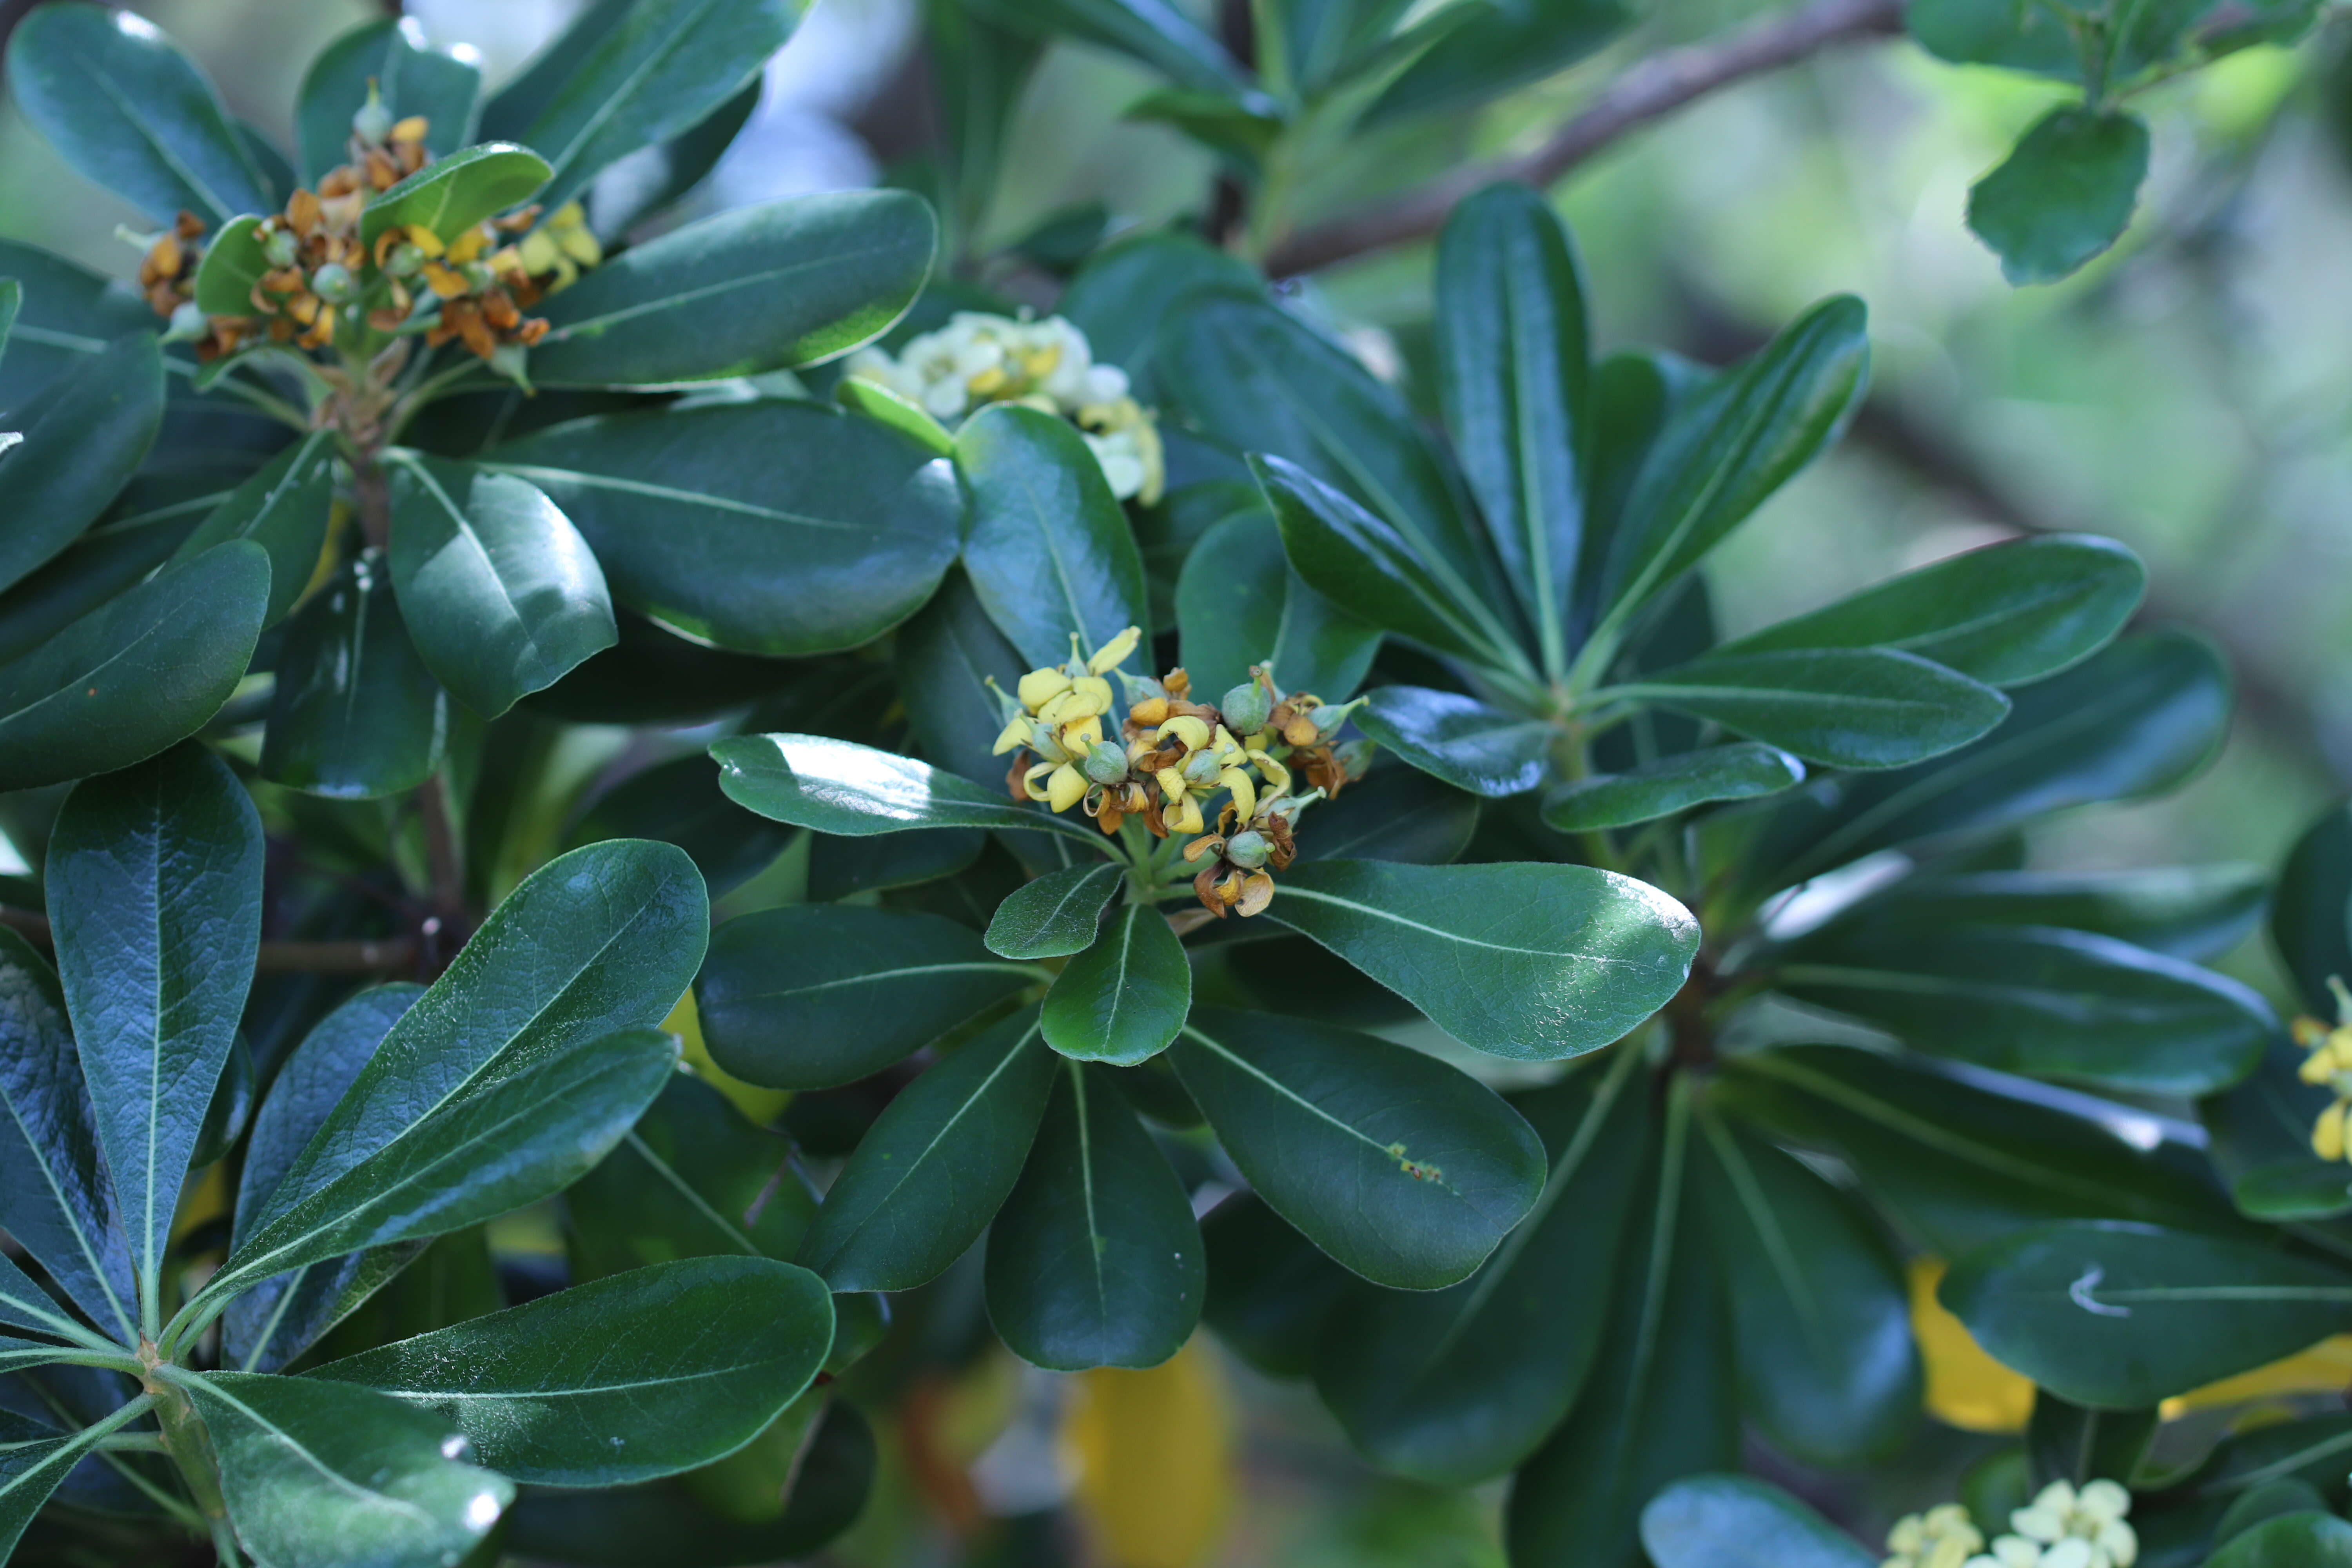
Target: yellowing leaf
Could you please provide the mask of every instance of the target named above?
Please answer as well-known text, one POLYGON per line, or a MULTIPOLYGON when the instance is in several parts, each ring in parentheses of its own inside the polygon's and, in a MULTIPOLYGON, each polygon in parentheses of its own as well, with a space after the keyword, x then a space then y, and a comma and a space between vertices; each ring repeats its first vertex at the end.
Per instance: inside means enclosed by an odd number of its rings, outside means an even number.
POLYGON ((2164 1403, 2159 1411, 2168 1421, 2191 1410, 2231 1405, 2284 1394, 2340 1392, 2352 1384, 2352 1335, 2338 1335, 2296 1354, 2194 1390, 2164 1403))
POLYGON ((1232 1405, 1212 1356, 1198 1337, 1171 1360, 1149 1370, 1097 1369, 1075 1375, 1063 1438, 1076 1476, 1076 1502, 1107 1568, 1192 1568, 1203 1561, 1222 1532, 1233 1505, 1234 1435, 1232 1405))
POLYGON ((793 1099, 793 1091, 755 1086, 730 1075, 714 1061, 704 1044, 693 994, 689 989, 658 1026, 680 1037, 685 1060, 697 1075, 719 1089, 751 1121, 761 1127, 769 1127, 793 1099))
POLYGON ((2022 1432, 2031 1413, 2035 1387, 2029 1379, 1997 1362, 1979 1345, 1961 1321, 1937 1300, 1936 1289, 1948 1267, 1941 1258, 1914 1258, 1908 1271, 1913 1331, 1925 1365, 1927 1407, 1938 1420, 1964 1429, 1990 1433, 2022 1432))

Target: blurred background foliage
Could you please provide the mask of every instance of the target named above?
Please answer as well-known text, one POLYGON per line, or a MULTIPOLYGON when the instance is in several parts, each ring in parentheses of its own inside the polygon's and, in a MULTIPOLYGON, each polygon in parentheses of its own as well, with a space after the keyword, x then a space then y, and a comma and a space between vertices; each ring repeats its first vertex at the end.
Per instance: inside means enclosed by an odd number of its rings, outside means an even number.
MULTIPOLYGON (((1902 37, 1862 41, 1717 94, 1613 145, 1555 192, 1582 246, 1601 346, 1653 342, 1719 363, 1822 295, 1849 289, 1869 301, 1876 363, 1873 399, 1852 437, 1733 539, 1713 577, 1731 636, 1967 546, 2026 531, 2084 529, 2128 542, 2152 570, 2147 620, 2189 626, 2223 647, 2242 699, 2230 747, 2195 785, 2152 803, 2080 813, 2038 830, 2034 863, 2058 868, 2232 859, 2274 866, 2300 828, 2352 778, 2352 685, 2335 678, 2352 655, 2352 23, 2332 11, 2297 48, 2251 48, 2148 95, 2156 155, 2137 220, 2118 247, 2061 285, 2014 290, 1961 220, 1967 189, 2065 89, 2000 72, 1940 64, 1902 37)), ((945 1339, 904 1325, 937 1373, 916 1373, 867 1518, 826 1560, 858 1564, 1114 1563, 1130 1567, 1499 1564, 1494 1490, 1465 1496, 1376 1478, 1352 1458, 1306 1386, 1256 1378, 1204 1336, 1162 1369, 1055 1377, 953 1339, 976 1321, 977 1268, 961 1268, 908 1304, 945 1339)), ((769 70, 761 110, 688 212, 814 189, 919 178, 932 110, 917 0, 822 0, 769 70)), ((1199 210, 1215 174, 1210 156, 1167 128, 1122 118, 1153 80, 1117 56, 1057 45, 1028 87, 977 254, 998 250, 1073 207, 1099 202, 1120 225, 1160 226, 1199 210)), ((1297 193, 1301 219, 1540 139, 1634 58, 1773 9, 1747 0, 1671 0, 1602 54, 1496 103, 1465 129, 1370 134, 1297 193)), ((285 140, 299 72, 329 38, 381 10, 368 0, 140 0, 210 70, 234 111, 285 140)), ((126 275, 139 254, 114 235, 131 211, 70 172, 0 97, 0 233, 126 275)), ((1362 258, 1301 286, 1297 304, 1343 334, 1378 372, 1424 388, 1431 247, 1419 243, 1362 258)), ((1864 1531, 1937 1495, 1983 1441, 1932 1424, 1899 1461, 1865 1479, 1782 1476, 1864 1531)), ((495 82, 573 14, 577 0, 409 0, 436 42, 471 44, 495 82)), ((2222 966, 2284 995, 2259 938, 2222 966)), ((1045 279, 997 272, 990 279, 1051 308, 1045 279)), ((528 1216, 501 1226, 504 1250, 545 1246, 528 1216)))

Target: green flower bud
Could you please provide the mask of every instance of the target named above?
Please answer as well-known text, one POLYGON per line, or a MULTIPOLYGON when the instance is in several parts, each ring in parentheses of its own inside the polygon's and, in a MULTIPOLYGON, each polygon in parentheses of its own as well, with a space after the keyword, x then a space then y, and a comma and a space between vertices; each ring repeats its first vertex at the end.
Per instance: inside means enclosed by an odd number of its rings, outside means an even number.
POLYGON ((405 278, 416 275, 423 268, 425 259, 424 252, 413 243, 403 242, 395 246, 386 258, 387 270, 395 277, 405 278))
POLYGON ((1322 738, 1327 740, 1345 724, 1353 705, 1323 704, 1311 710, 1307 716, 1322 738))
POLYGON ((264 256, 273 268, 283 268, 292 265, 299 253, 299 242, 289 230, 278 229, 271 232, 263 242, 264 256))
POLYGON ((509 342, 497 345, 488 361, 488 367, 494 374, 528 387, 527 372, 528 350, 521 343, 509 342))
POLYGON ((1273 700, 1262 684, 1251 681, 1235 686, 1225 693, 1218 706, 1229 728, 1237 735, 1247 736, 1262 731, 1270 718, 1273 700))
POLYGON ((1189 784, 1198 787, 1205 787, 1214 783, 1221 770, 1221 764, 1217 757, 1206 751, 1196 751, 1187 757, 1181 769, 1181 775, 1189 784))
POLYGON ((464 263, 460 270, 467 284, 469 290, 477 292, 488 289, 496 280, 496 275, 487 263, 479 261, 464 263))
POLYGON ((1224 851, 1224 858, 1235 866, 1253 870, 1262 868, 1267 859, 1271 847, 1266 839, 1255 830, 1245 830, 1228 839, 1224 851))
POLYGON ((330 262, 320 267, 311 275, 310 287, 321 299, 333 302, 341 302, 350 298, 353 290, 354 281, 349 269, 338 263, 330 262))
POLYGON ((363 142, 371 145, 382 145, 395 122, 394 113, 383 104, 372 84, 368 101, 353 114, 352 124, 353 132, 363 142))
POLYGON ((1106 741, 1095 744, 1085 758, 1082 766, 1087 776, 1095 783, 1108 786, 1126 782, 1129 771, 1125 749, 1116 742, 1106 741))
POLYGON ((185 300, 176 306, 170 319, 164 341, 171 342, 192 341, 205 337, 208 330, 208 319, 205 312, 193 300, 185 300))

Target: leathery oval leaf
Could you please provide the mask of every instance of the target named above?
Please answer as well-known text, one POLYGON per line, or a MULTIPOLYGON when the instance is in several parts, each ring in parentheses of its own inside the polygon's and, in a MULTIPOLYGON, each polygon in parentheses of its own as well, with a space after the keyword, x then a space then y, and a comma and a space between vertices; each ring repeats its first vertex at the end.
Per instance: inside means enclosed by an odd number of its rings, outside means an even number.
POLYGON ((1066 1371, 1105 1366, 1147 1367, 1159 1364, 1183 1346, 1199 1317, 1207 1283, 1203 1247, 1185 1188, 1104 1069, 1068 1063, 1059 1073, 1028 1163, 989 1233, 985 1273, 986 1308, 1001 1339, 1033 1364, 1066 1371))
POLYGON ((1044 978, 1036 968, 992 954, 971 929, 932 913, 812 903, 755 912, 720 924, 693 987, 703 1036, 714 1060, 736 1078, 775 1088, 811 1089, 852 1082, 897 1062, 1044 978))
POLYGON ((1468 1277, 1528 1213, 1542 1188, 1546 1163, 1542 1142, 1517 1111, 1477 1080, 1422 1053, 1349 1030, 1274 1016, 1203 1006, 1195 1008, 1170 1052, 1176 1072, 1242 1173, 1273 1208, 1339 1262, 1377 1284, 1418 1290, 1441 1289, 1468 1277))
POLYGON ((1161 910, 1154 905, 1131 903, 1121 906, 1102 924, 1093 942, 1057 974, 1042 1007, 1041 1023, 1045 1042, 1063 1056, 1119 1066, 1135 1066, 1166 1048, 1183 1022, 1192 1002, 1192 976, 1185 952, 1161 910))
POLYGON ((1646 883, 1592 868, 1544 864, 1413 866, 1392 861, 1299 861, 1282 875, 1268 916, 1314 940, 1415 1005, 1441 1027, 1474 1048, 1517 1059, 1548 1060, 1574 1056, 1616 1041, 1663 1005, 1682 985, 1698 945, 1697 923, 1683 907, 1646 883))
POLYGON ((1046 1106, 1058 1060, 1043 1044, 1034 1011, 1024 1009, 946 1056, 897 1096, 872 1126, 825 1196, 796 1259, 823 1276, 835 1291, 907 1289, 926 1282, 948 1268, 983 1232, 1018 1180, 1046 1106))
POLYGON ((769 1258, 711 1257, 660 1263, 579 1285, 516 1307, 331 1362, 307 1375, 375 1389, 448 1421, 470 1441, 479 1462, 519 1482, 572 1487, 624 1486, 696 1468, 730 1454, 758 1435, 815 1376, 832 1342, 835 1310, 823 1282, 805 1269, 769 1258))
POLYGON ((1962 1256, 1941 1282, 1939 1297, 1990 1353, 2073 1404, 2100 1410, 2135 1410, 2301 1350, 2352 1322, 2352 1274, 2257 1242, 2188 1233, 2117 1221, 2071 1221, 2021 1231, 1962 1256))

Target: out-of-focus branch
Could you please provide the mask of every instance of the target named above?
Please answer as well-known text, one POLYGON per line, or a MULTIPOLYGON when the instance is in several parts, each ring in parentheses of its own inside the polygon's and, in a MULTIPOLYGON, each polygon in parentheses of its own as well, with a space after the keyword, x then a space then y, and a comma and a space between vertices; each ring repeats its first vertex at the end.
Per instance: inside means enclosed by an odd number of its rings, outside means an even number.
POLYGON ((1276 246, 1266 259, 1266 271, 1276 278, 1303 273, 1379 248, 1433 235, 1460 199, 1490 184, 1507 181, 1544 187, 1624 135, 1725 86, 1790 65, 1843 41, 1895 35, 1901 31, 1905 0, 1812 0, 1728 35, 1660 52, 1633 65, 1538 147, 1524 155, 1462 167, 1416 188, 1300 231, 1276 246))
MULTIPOLYGON (((419 945, 412 937, 371 940, 265 942, 260 944, 257 970, 265 973, 317 973, 398 975, 415 973, 419 963, 419 945)), ((38 912, 0 907, 0 923, 45 946, 52 943, 49 921, 38 912)))

